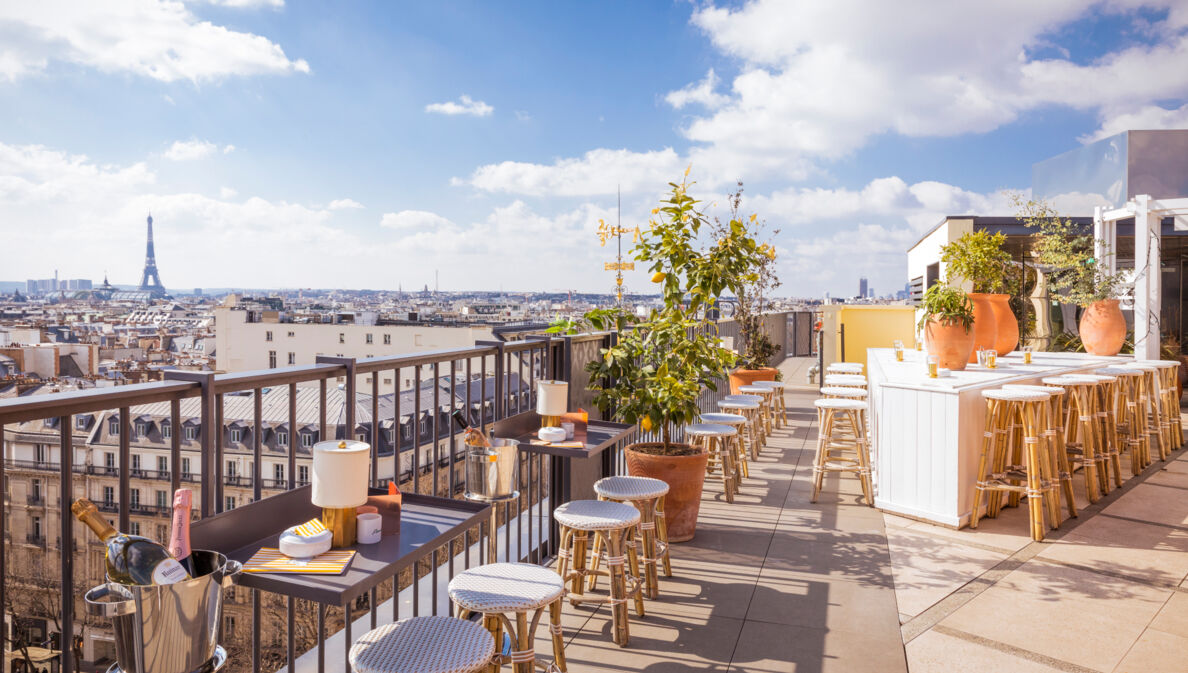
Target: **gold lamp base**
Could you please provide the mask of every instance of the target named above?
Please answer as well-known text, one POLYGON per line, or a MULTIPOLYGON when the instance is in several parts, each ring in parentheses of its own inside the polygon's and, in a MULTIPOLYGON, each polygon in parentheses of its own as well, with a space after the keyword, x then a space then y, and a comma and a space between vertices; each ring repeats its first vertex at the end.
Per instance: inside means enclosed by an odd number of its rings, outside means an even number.
POLYGON ((332 534, 332 548, 341 548, 354 546, 356 542, 357 515, 355 507, 349 508, 322 508, 322 523, 332 534))
POLYGON ((541 415, 541 427, 560 427, 561 423, 561 416, 557 415, 541 415))

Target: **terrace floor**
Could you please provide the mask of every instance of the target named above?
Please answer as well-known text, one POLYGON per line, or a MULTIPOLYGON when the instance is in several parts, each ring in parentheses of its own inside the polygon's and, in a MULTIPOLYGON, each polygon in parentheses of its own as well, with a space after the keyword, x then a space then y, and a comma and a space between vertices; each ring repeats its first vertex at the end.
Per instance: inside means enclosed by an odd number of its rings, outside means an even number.
MULTIPOLYGON (((720 482, 707 481, 696 539, 672 547, 674 577, 661 580, 661 599, 647 602, 647 617, 631 617, 631 643, 624 649, 611 644, 608 608, 565 606, 564 623, 571 672, 634 671, 661 673, 684 671, 794 672, 843 671, 1003 671, 1188 671, 1188 461, 1181 450, 1166 464, 1158 464, 1065 524, 1042 544, 1030 541, 1025 509, 1008 509, 998 520, 986 520, 977 531, 954 531, 882 513, 858 503, 856 480, 832 478, 817 505, 808 502, 815 426, 811 391, 788 391, 791 426, 775 434, 732 506, 722 499, 720 482)), ((550 652, 545 628, 536 651, 550 652)))

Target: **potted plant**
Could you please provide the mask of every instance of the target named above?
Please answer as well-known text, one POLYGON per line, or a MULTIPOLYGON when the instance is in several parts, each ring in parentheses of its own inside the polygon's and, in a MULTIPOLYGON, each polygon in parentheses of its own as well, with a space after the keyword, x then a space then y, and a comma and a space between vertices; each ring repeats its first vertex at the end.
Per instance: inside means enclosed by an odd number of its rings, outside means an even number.
POLYGON ((973 302, 966 293, 957 288, 937 282, 925 292, 921 307, 923 312, 918 325, 924 334, 925 342, 929 353, 938 357, 938 366, 952 370, 964 370, 974 347, 974 333, 972 328, 975 323, 973 302))
MULTIPOLYGON (((1070 219, 1062 217, 1044 201, 1024 200, 1016 194, 1014 200, 1024 224, 1040 230, 1032 236, 1032 252, 1038 264, 1049 268, 1050 288, 1068 302, 1083 308, 1078 325, 1081 339, 1087 352, 1094 355, 1117 355, 1125 344, 1127 329, 1124 317, 1119 306, 1119 299, 1124 292, 1124 273, 1110 273, 1106 261, 1096 255, 1093 236, 1081 233, 1070 219)), ((1112 254, 1100 240, 1096 245, 1104 250, 1103 258, 1112 254)))
MULTIPOLYGON (((779 371, 769 364, 781 347, 773 342, 765 330, 764 312, 769 306, 768 294, 781 284, 776 273, 776 256, 774 244, 768 243, 759 244, 751 260, 751 265, 740 278, 735 298, 736 306, 733 318, 738 327, 738 366, 729 373, 730 392, 737 394, 740 387, 762 380, 771 381, 779 378, 779 371)), ((741 228, 748 239, 754 241, 761 238, 765 224, 755 213, 745 218, 740 211, 743 186, 739 181, 737 190, 729 196, 730 218, 726 224, 716 218, 712 233, 715 239, 725 239, 737 228, 741 228)), ((771 237, 777 236, 780 231, 774 230, 771 237)))
POLYGON ((654 434, 655 440, 632 444, 625 449, 629 474, 661 479, 669 485, 665 508, 670 541, 686 541, 694 536, 707 459, 703 449, 674 439, 682 426, 695 421, 699 415, 698 399, 703 389, 717 390, 714 381, 723 377, 735 361, 734 352, 721 346, 715 323, 707 318, 724 290, 738 291, 738 279, 748 271, 758 247, 743 226, 733 226, 706 249, 698 246, 698 234, 709 225, 688 190, 687 176, 680 184, 670 182, 671 194, 653 213, 654 219, 633 250, 635 260, 648 264, 654 282, 661 286, 662 307, 620 333, 618 342, 600 351, 601 357, 588 365, 595 405, 618 420, 638 424, 642 431, 654 434))
POLYGON ((969 283, 972 290, 969 294, 974 309, 974 349, 994 349, 1001 355, 1008 353, 1018 345, 1019 335, 1018 323, 1008 303, 1009 295, 1001 293, 1005 287, 1010 255, 1001 248, 1007 237, 1001 231, 993 234, 983 230, 963 234, 959 239, 942 247, 942 261, 946 266, 947 278, 950 284, 969 283))

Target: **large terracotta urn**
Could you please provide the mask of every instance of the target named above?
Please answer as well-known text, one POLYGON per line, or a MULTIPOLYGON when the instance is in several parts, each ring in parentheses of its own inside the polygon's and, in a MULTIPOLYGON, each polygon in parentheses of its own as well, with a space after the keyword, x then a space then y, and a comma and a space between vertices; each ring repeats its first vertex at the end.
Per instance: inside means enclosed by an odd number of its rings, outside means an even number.
POLYGON ((1087 352, 1094 355, 1109 356, 1117 355, 1124 344, 1127 330, 1125 320, 1117 299, 1107 299, 1093 303, 1083 311, 1079 323, 1080 336, 1087 352))
POLYGON ((929 320, 925 327, 924 332, 926 347, 930 355, 937 355, 939 367, 954 370, 963 370, 968 362, 970 355, 974 350, 975 337, 973 328, 968 329, 959 322, 949 321, 937 321, 929 320))
POLYGON ((704 450, 685 444, 669 445, 667 453, 660 453, 662 443, 635 443, 625 448, 628 473, 633 476, 651 477, 666 482, 670 489, 665 497, 664 512, 669 542, 681 542, 691 540, 695 533, 705 475, 708 456, 704 450), (674 449, 686 455, 671 455, 674 449))
POLYGON ((976 362, 976 352, 980 349, 997 349, 997 325, 993 305, 990 298, 994 295, 982 293, 966 293, 972 302, 974 319, 973 330, 973 347, 968 358, 969 363, 976 362))
POLYGON ((744 369, 740 368, 732 371, 728 374, 731 394, 738 394, 741 386, 750 385, 757 381, 775 381, 777 370, 773 367, 753 369, 744 369))
POLYGON ((996 324, 996 335, 994 349, 999 356, 1012 352, 1019 345, 1019 333, 1018 322, 1009 305, 1010 294, 988 294, 996 324))

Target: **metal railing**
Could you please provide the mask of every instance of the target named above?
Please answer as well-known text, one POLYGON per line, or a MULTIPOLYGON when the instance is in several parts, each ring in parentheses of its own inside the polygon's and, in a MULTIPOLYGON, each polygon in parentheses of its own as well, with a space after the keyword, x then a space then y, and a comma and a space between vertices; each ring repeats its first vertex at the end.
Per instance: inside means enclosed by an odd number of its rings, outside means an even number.
MULTIPOLYGON (((480 342, 468 348, 361 359, 319 356, 314 365, 218 375, 208 372, 167 370, 164 381, 0 400, 0 443, 21 424, 56 417, 59 451, 55 463, 0 461, 0 484, 6 468, 56 469, 61 493, 74 493, 75 473, 107 474, 118 478, 114 502, 97 502, 99 509, 118 514, 117 528, 129 531, 131 514, 169 513, 169 508, 130 502, 132 470, 75 464, 74 415, 112 410, 118 427, 118 465, 130 465, 132 409, 144 405, 167 403, 171 428, 182 427, 182 400, 197 400, 199 433, 198 445, 197 474, 170 470, 153 475, 175 490, 183 483, 195 484, 195 510, 204 518, 224 511, 226 486, 251 487, 253 502, 265 498, 263 490, 291 489, 309 483, 297 476, 297 451, 285 452, 285 479, 263 479, 261 390, 288 387, 287 427, 298 428, 298 387, 317 387, 317 418, 301 420, 318 428, 318 437, 332 437, 327 411, 327 391, 341 382, 345 400, 340 427, 344 436, 354 436, 358 403, 370 400, 368 437, 379 438, 384 428, 400 428, 402 417, 420 418, 423 409, 473 410, 473 425, 489 429, 494 422, 535 408, 535 382, 538 377, 571 381, 570 408, 583 408, 598 417, 588 390, 585 365, 617 336, 605 333, 554 338, 533 335, 515 342, 480 342), (226 433, 214 430, 224 426, 224 396, 251 392, 254 406, 247 432, 253 473, 249 475, 224 474, 226 433), (411 394, 396 393, 381 419, 379 380, 388 373, 393 381, 413 380, 411 394), (358 396, 358 380, 370 374, 370 396, 358 396), (451 383, 421 389, 422 380, 451 383)), ((407 439, 400 431, 390 432, 391 450, 371 452, 373 487, 393 479, 407 492, 458 498, 464 479, 460 433, 446 414, 429 414, 430 432, 407 439)), ((521 498, 498 506, 503 545, 509 559, 536 563, 547 562, 556 551, 550 509, 560 504, 558 460, 545 454, 521 452, 521 498)), ((102 581, 76 575, 76 526, 73 516, 59 516, 59 549, 61 642, 71 642, 76 632, 76 600, 87 581, 102 581)), ((411 581, 430 576, 433 587, 443 587, 455 573, 455 540, 444 550, 434 550, 428 563, 421 562, 411 581)), ((261 670, 261 593, 251 590, 251 656, 253 673, 261 670)), ((283 656, 291 673, 297 656, 294 599, 285 603, 286 638, 283 656)), ((603 460, 607 474, 625 469, 622 446, 606 451, 603 460)), ((449 611, 449 605, 439 605, 435 589, 431 606, 419 605, 420 591, 413 591, 413 613, 449 611)), ((170 465, 181 465, 183 434, 175 431, 169 440, 170 465)), ((325 610, 318 609, 317 642, 320 672, 324 666, 325 610)), ((464 548, 474 543, 485 549, 483 527, 460 536, 464 548)), ((60 672, 70 673, 79 669, 69 649, 60 652, 60 672)), ((704 396, 704 408, 710 410, 726 390, 724 384, 704 396)), ((400 617, 399 587, 393 582, 392 619, 400 617)), ((373 588, 367 600, 374 626, 379 601, 373 588)), ((8 539, 8 516, 0 516, 0 539, 8 539)), ((0 543, 0 579, 5 577, 5 550, 0 543)), ((0 580, 0 605, 10 589, 0 580)), ((774 321, 786 325, 785 315, 774 321)))

